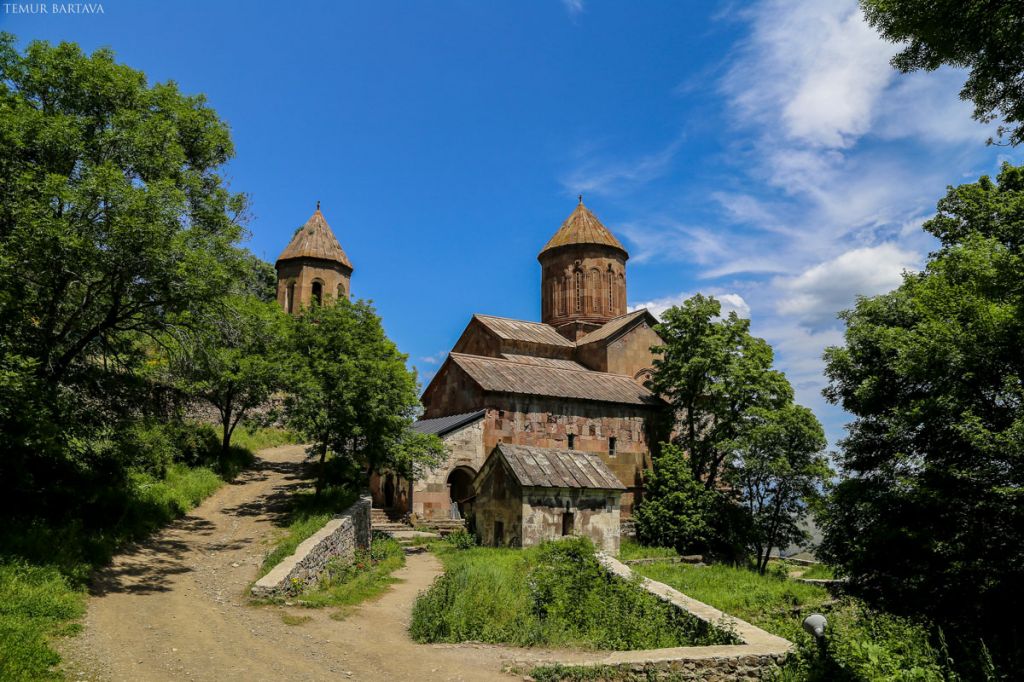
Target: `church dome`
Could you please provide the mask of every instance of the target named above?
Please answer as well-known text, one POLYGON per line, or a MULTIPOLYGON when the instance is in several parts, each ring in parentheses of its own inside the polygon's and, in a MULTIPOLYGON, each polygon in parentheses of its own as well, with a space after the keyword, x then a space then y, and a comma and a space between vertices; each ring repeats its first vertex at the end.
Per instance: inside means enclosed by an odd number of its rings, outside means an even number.
POLYGON ((628 259, 628 253, 622 245, 611 232, 583 203, 581 196, 578 205, 540 252, 538 258, 555 249, 568 246, 593 245, 610 247, 621 251, 624 257, 628 259))
POLYGON ((290 242, 277 259, 278 263, 289 260, 306 258, 337 262, 352 271, 353 266, 331 229, 319 207, 318 201, 317 209, 305 224, 295 232, 290 242))

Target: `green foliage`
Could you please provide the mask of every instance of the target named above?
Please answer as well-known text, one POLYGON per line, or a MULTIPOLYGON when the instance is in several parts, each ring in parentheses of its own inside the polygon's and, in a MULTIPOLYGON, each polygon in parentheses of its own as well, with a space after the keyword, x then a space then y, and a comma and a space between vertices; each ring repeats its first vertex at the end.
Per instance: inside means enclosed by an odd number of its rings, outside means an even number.
POLYGON ((469 549, 477 546, 477 539, 475 535, 462 528, 461 528, 449 534, 444 538, 445 542, 457 549, 469 549))
POLYGON ((1008 144, 1016 145, 1024 141, 1024 98, 1020 85, 1024 77, 1024 52, 1020 47, 1024 39, 1024 10, 1019 3, 1008 0, 987 1, 975 0, 860 0, 869 23, 880 31, 884 38, 901 45, 901 51, 891 60, 894 66, 904 72, 922 69, 930 71, 945 65, 969 70, 968 77, 960 93, 961 99, 974 102, 974 117, 983 123, 1001 119, 1007 124, 998 129, 1000 139, 1006 137, 1008 144))
POLYGON ((285 382, 287 316, 275 302, 265 302, 251 296, 231 296, 215 311, 193 316, 194 322, 189 332, 183 335, 180 351, 171 354, 170 371, 172 381, 184 394, 205 400, 218 410, 221 429, 221 456, 226 459, 229 455, 233 433, 240 422, 256 408, 266 403, 274 392, 281 389, 285 382))
POLYGON ((416 375, 405 367, 406 358, 386 336, 380 320, 371 305, 362 301, 353 303, 344 297, 327 306, 312 305, 293 318, 292 334, 295 365, 287 408, 288 421, 311 445, 311 452, 319 457, 318 489, 330 483, 346 483, 363 480, 368 469, 389 469, 410 476, 415 465, 436 462, 445 454, 440 438, 414 433, 410 428, 419 408, 416 375))
POLYGON ((656 558, 672 558, 680 556, 678 551, 673 548, 653 545, 644 545, 632 538, 624 537, 621 539, 618 557, 620 561, 626 561, 635 559, 656 558))
POLYGON ((248 450, 255 453, 260 450, 286 445, 301 444, 301 439, 298 434, 285 428, 270 426, 263 427, 247 424, 244 420, 234 432, 232 441, 234 446, 248 450))
POLYGON ((776 409, 756 409, 751 411, 750 419, 737 443, 735 459, 729 468, 728 479, 738 492, 751 521, 749 532, 758 570, 765 573, 773 547, 785 547, 792 543, 805 541, 808 536, 799 523, 807 516, 809 505, 818 500, 832 472, 823 453, 826 443, 823 428, 809 409, 797 405, 789 405, 776 409))
POLYGON ((653 468, 646 474, 644 499, 634 512, 637 536, 643 545, 670 547, 682 554, 709 553, 731 557, 741 555, 745 545, 748 522, 741 508, 720 491, 706 488, 702 483, 694 479, 691 465, 682 449, 674 445, 664 443, 659 452, 652 453, 653 468))
POLYGON ((410 631, 414 639, 423 642, 457 642, 471 640, 527 646, 551 645, 620 650, 666 647, 729 642, 731 637, 663 603, 634 584, 627 583, 608 574, 595 559, 592 545, 586 538, 573 538, 523 550, 479 548, 441 553, 447 570, 415 603, 410 631))
POLYGON ((822 579, 826 580, 835 579, 836 575, 833 568, 823 563, 817 563, 812 565, 805 570, 798 568, 801 572, 799 577, 807 579, 822 579))
POLYGON ((771 409, 784 406, 792 400, 792 390, 783 373, 772 369, 773 353, 769 343, 748 333, 750 320, 739 318, 734 311, 724 318, 720 318, 721 306, 716 299, 698 294, 666 311, 656 330, 665 343, 654 349, 662 355, 655 360, 651 388, 670 401, 680 422, 674 430, 679 434, 674 440, 687 454, 694 480, 713 490, 732 453, 733 444, 742 431, 749 411, 755 408, 771 409))
POLYGON ((832 496, 823 520, 822 556, 850 578, 852 590, 876 606, 899 614, 928 616, 946 630, 954 656, 965 670, 982 666, 975 658, 983 640, 999 666, 1011 671, 1023 665, 1020 626, 1013 615, 1024 606, 1024 512, 1020 492, 1024 487, 1024 372, 1021 350, 1024 340, 1024 169, 1004 165, 996 184, 985 176, 977 183, 949 189, 936 214, 924 227, 943 242, 922 273, 904 275, 903 285, 888 294, 859 300, 854 310, 843 313, 846 345, 826 350, 827 397, 855 415, 838 458, 844 476, 832 496))
POLYGON ((352 562, 336 560, 330 563, 316 586, 303 592, 296 602, 308 607, 338 606, 349 608, 380 595, 397 580, 392 573, 406 564, 403 547, 395 540, 385 535, 375 535, 368 550, 358 550, 352 562))
POLYGON ((300 544, 321 529, 332 518, 352 505, 358 499, 358 492, 350 488, 336 487, 329 487, 316 494, 308 489, 298 491, 291 496, 289 512, 285 522, 287 531, 278 541, 262 562, 259 577, 265 575, 285 558, 292 555, 300 544))
POLYGON ((24 680, 63 679, 52 669, 59 661, 59 657, 48 645, 48 637, 74 633, 75 628, 68 625, 84 613, 85 594, 71 586, 67 580, 56 568, 48 566, 34 566, 18 561, 0 563, 0 642, 0 679, 15 681, 24 680))

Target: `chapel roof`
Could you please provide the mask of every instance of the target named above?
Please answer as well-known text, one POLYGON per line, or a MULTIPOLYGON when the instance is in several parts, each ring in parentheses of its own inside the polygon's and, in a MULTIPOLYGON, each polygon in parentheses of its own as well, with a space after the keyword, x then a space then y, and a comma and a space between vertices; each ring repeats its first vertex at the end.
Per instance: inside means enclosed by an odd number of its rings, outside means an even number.
POLYGON ((450 353, 449 359, 460 368, 485 391, 564 398, 645 406, 657 406, 662 404, 661 399, 628 376, 582 369, 569 369, 516 362, 511 360, 456 353, 450 353))
POLYGON ((492 454, 502 456, 520 485, 529 487, 578 488, 610 490, 626 490, 625 486, 596 454, 579 451, 506 444, 502 443, 496 446, 492 454))
POLYGON ((607 246, 620 250, 628 259, 628 252, 610 231, 583 203, 581 197, 578 205, 540 252, 538 258, 550 250, 565 246, 586 244, 607 246))
POLYGON ((352 264, 343 250, 320 209, 318 201, 316 210, 304 225, 296 231, 288 245, 278 258, 277 262, 293 259, 304 258, 312 258, 336 262, 352 269, 352 264))
POLYGON ((499 337, 506 340, 521 341, 571 348, 576 344, 561 335, 551 326, 547 324, 479 314, 474 314, 474 318, 499 337))
POLYGON ((647 322, 658 322, 646 308, 643 308, 617 317, 610 320, 597 329, 587 334, 582 338, 576 342, 577 347, 592 343, 608 339, 625 329, 641 318, 645 317, 649 318, 647 322))

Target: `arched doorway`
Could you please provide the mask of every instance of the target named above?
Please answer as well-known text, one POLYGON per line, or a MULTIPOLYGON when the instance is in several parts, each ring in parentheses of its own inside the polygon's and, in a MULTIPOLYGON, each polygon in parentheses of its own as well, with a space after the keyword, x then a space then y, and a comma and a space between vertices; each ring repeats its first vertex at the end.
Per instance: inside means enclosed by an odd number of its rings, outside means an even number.
POLYGON ((395 503, 395 483, 393 474, 388 474, 384 486, 384 492, 385 508, 389 509, 393 507, 395 503))
POLYGON ((462 518, 464 514, 464 503, 472 494, 472 488, 471 484, 476 472, 472 469, 468 467, 457 467, 451 471, 447 478, 447 482, 452 509, 452 518, 462 518))

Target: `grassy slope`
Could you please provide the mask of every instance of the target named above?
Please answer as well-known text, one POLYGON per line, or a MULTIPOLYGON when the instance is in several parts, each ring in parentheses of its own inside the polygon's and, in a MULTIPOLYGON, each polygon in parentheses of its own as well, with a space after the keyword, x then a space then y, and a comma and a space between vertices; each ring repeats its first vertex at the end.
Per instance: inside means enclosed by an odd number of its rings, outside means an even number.
MULTIPOLYGON (((74 622, 84 611, 86 597, 85 586, 93 570, 106 563, 115 551, 126 542, 140 539, 187 512, 220 487, 224 480, 209 467, 190 468, 180 464, 171 464, 162 480, 145 473, 131 473, 120 503, 122 512, 115 523, 99 527, 89 527, 75 521, 60 529, 41 525, 5 530, 0 538, 0 640, 0 680, 30 680, 63 679, 54 667, 60 659, 49 643, 50 637, 74 634, 79 626, 74 622)), ((283 437, 275 430, 249 434, 250 442, 276 441, 283 437)), ((241 462, 245 459, 240 448, 234 460, 241 462)))
POLYGON ((285 558, 291 555, 300 544, 321 529, 334 515, 343 511, 354 503, 358 497, 358 493, 352 490, 337 488, 328 488, 317 497, 311 489, 299 491, 292 496, 286 531, 263 561, 259 574, 261 578, 285 558))
POLYGON ((353 606, 378 596, 397 580, 391 573, 405 565, 405 556, 402 546, 394 539, 381 535, 374 538, 369 551, 359 551, 352 563, 337 563, 330 565, 318 585, 304 592, 298 599, 298 603, 310 607, 338 606, 343 608, 331 615, 336 618, 343 617, 353 606))
POLYGON ((631 584, 624 583, 607 575, 595 562, 590 544, 577 540, 546 544, 524 550, 481 548, 462 550, 434 545, 447 570, 415 604, 411 631, 415 640, 427 642, 454 642, 474 640, 523 646, 546 645, 619 650, 666 647, 726 641, 722 634, 707 628, 631 584))

